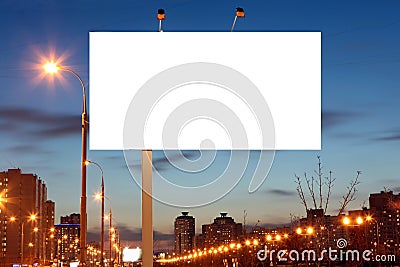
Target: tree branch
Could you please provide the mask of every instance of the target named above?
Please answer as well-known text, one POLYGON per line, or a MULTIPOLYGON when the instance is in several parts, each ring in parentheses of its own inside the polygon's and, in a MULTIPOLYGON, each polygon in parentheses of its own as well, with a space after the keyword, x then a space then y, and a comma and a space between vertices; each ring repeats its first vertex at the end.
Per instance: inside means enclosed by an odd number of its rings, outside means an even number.
POLYGON ((308 208, 308 207, 303 190, 301 184, 301 178, 295 174, 296 179, 295 181, 297 184, 297 188, 296 188, 300 199, 306 210, 307 212, 308 208))
POLYGON ((337 179, 333 178, 332 177, 332 171, 329 172, 329 177, 324 178, 326 179, 327 193, 326 199, 325 203, 324 214, 326 214, 328 207, 331 194, 331 189, 333 188, 334 182, 337 179))
POLYGON ((355 196, 355 195, 357 192, 358 191, 357 186, 360 182, 359 181, 359 176, 361 173, 361 171, 357 171, 357 175, 355 179, 356 180, 352 180, 347 188, 348 189, 347 194, 342 197, 344 201, 340 201, 341 207, 338 214, 339 215, 343 212, 350 202, 354 201, 356 199, 355 196))
POLYGON ((314 191, 314 178, 313 176, 311 181, 307 178, 307 174, 305 172, 304 175, 308 189, 311 197, 313 201, 314 207, 316 210, 317 208, 317 207, 314 191))

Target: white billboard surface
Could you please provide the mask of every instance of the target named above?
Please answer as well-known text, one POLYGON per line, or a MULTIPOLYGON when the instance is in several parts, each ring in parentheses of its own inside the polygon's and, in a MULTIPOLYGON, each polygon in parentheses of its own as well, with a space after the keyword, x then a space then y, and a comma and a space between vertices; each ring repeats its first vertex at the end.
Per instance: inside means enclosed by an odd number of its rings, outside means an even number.
POLYGON ((212 149, 317 150, 321 149, 321 32, 109 32, 90 32, 90 149, 100 150, 147 149, 212 149))

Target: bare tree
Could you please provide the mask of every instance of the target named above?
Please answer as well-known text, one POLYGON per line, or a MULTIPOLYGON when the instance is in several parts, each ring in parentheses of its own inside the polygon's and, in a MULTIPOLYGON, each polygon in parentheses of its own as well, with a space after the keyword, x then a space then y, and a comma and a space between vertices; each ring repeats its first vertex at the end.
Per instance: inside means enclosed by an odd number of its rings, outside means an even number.
POLYGON ((341 206, 339 210, 338 215, 339 215, 343 212, 350 202, 354 201, 356 199, 355 196, 358 190, 357 187, 358 184, 359 186, 359 177, 361 173, 361 171, 357 171, 357 175, 355 179, 351 181, 350 182, 349 186, 347 188, 347 194, 341 197, 344 200, 340 201, 341 206))
MULTIPOLYGON (((303 179, 299 176, 295 174, 298 195, 307 212, 309 206, 302 186, 303 180, 306 183, 309 195, 312 201, 314 209, 323 209, 323 213, 326 214, 330 203, 330 199, 332 191, 336 178, 333 178, 333 172, 329 170, 329 176, 325 177, 324 178, 323 169, 320 156, 317 156, 318 162, 318 169, 314 171, 317 176, 317 178, 312 177, 308 179, 307 173, 304 173, 304 177, 303 179), (326 196, 324 200, 324 192, 326 196), (314 187, 316 183, 317 187, 314 187)), ((357 175, 355 179, 351 181, 348 187, 346 194, 342 196, 342 201, 340 201, 340 205, 339 214, 341 214, 350 203, 356 199, 357 187, 359 184, 359 177, 362 171, 357 171, 357 175)))

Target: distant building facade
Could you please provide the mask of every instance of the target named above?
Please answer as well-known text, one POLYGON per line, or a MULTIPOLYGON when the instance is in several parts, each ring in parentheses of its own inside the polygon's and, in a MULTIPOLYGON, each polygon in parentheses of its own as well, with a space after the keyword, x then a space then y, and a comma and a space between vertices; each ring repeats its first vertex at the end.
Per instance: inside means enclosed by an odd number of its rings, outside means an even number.
POLYGON ((241 223, 236 223, 232 217, 228 217, 226 213, 222 212, 220 217, 216 217, 213 223, 209 224, 202 225, 202 236, 204 245, 207 249, 213 246, 225 245, 229 245, 230 243, 239 241, 242 235, 243 228, 241 223))
POLYGON ((59 262, 65 262, 74 261, 79 259, 79 249, 80 227, 80 215, 75 213, 65 216, 60 216, 60 224, 56 224, 55 227, 56 257, 59 262))
POLYGON ((194 249, 195 235, 195 217, 188 215, 188 212, 182 212, 182 215, 176 218, 174 224, 174 250, 177 255, 182 254, 193 249, 194 249))
POLYGON ((400 194, 395 194, 391 191, 380 191, 382 192, 369 194, 369 208, 365 207, 361 209, 354 210, 350 210, 345 214, 340 214, 336 216, 325 215, 323 209, 311 209, 307 210, 307 217, 300 219, 298 226, 305 232, 306 227, 313 227, 314 230, 312 235, 315 240, 312 245, 308 244, 308 248, 320 249, 326 247, 335 247, 338 240, 342 238, 347 239, 349 249, 368 249, 377 254, 384 254, 400 256, 400 194), (345 218, 349 221, 348 224, 343 223, 345 218))
POLYGON ((20 169, 9 169, 0 173, 0 192, 1 196, 0 217, 0 234, 2 238, 0 257, 1 266, 11 266, 12 264, 19 263, 33 264, 35 262, 42 263, 46 262, 49 251, 45 243, 49 240, 51 233, 49 232, 54 222, 54 210, 55 206, 54 202, 47 200, 47 188, 45 183, 36 174, 23 174, 20 169), (31 215, 35 219, 29 219, 31 215), (22 238, 22 229, 24 238, 22 238))
POLYGON ((72 213, 72 214, 60 217, 60 224, 80 224, 80 214, 76 213, 72 213))
POLYGON ((393 253, 400 257, 400 193, 396 195, 391 191, 382 191, 379 193, 370 194, 369 201, 371 215, 374 219, 370 223, 370 236, 374 237, 371 241, 373 246, 377 247, 379 244, 379 252, 393 253))
POLYGON ((45 222, 44 220, 46 234, 45 235, 45 246, 44 263, 50 263, 53 259, 55 255, 54 241, 55 237, 55 230, 54 226, 55 220, 54 222, 55 214, 55 202, 51 201, 52 200, 47 200, 45 203, 44 213, 45 217, 45 222))

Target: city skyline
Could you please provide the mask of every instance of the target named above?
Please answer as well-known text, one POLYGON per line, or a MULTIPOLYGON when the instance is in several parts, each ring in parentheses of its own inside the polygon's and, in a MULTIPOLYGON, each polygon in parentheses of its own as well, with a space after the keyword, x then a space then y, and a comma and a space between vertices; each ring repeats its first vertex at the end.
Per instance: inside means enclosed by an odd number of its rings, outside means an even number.
MULTIPOLYGON (((339 2, 334 5, 323 5, 316 1, 301 3, 294 2, 269 4, 252 1, 244 3, 227 3, 176 1, 168 3, 157 1, 147 5, 129 2, 96 4, 92 2, 47 3, 43 0, 22 4, 5 1, 0 4, 1 24, 11 26, 0 29, 5 41, 0 46, 0 83, 3 87, 0 93, 0 172, 17 166, 25 173, 35 173, 46 181, 50 198, 56 202, 56 221, 60 216, 79 211, 80 145, 80 118, 81 92, 78 83, 66 75, 52 83, 40 71, 41 60, 50 56, 64 57, 63 64, 72 68, 88 81, 88 31, 157 31, 156 10, 164 7, 166 14, 164 31, 229 31, 237 4, 246 10, 246 18, 237 22, 236 31, 322 31, 322 151, 278 151, 268 178, 257 192, 248 195, 249 177, 245 175, 239 184, 226 197, 208 206, 190 209, 171 207, 154 201, 154 229, 161 238, 173 234, 173 219, 183 210, 187 210, 206 223, 221 211, 221 207, 240 222, 244 209, 248 212, 248 224, 287 223, 290 213, 302 216, 306 215, 297 195, 294 174, 312 173, 317 167, 316 155, 321 155, 325 174, 331 169, 337 179, 329 213, 334 213, 349 181, 355 177, 358 170, 362 170, 357 201, 350 204, 349 209, 360 209, 370 193, 382 191, 384 187, 400 193, 399 175, 396 168, 400 163, 399 151, 400 129, 397 122, 400 112, 397 100, 400 95, 398 73, 400 58, 397 48, 400 44, 398 10, 400 4, 388 1, 381 5, 367 0, 361 5, 355 2, 339 2), (198 16, 197 10, 208 13, 206 17, 198 16), (282 207, 288 213, 282 215, 282 207)), ((114 221, 124 232, 126 240, 140 239, 140 190, 128 172, 122 151, 89 151, 88 159, 98 162, 104 169, 107 196, 112 200, 114 221)), ((177 181, 190 184, 219 171, 227 157, 227 151, 219 151, 216 166, 208 171, 191 176, 176 170, 168 164, 160 151, 153 151, 155 167, 177 181)), ((91 197, 100 190, 100 175, 95 167, 88 167, 88 230, 96 236, 99 229, 99 203, 91 197)), ((192 158, 198 157, 198 151, 188 151, 192 158)), ((134 164, 140 164, 140 151, 134 164)))
MULTIPOLYGON (((325 213, 324 209, 318 208, 311 206, 307 209, 303 215, 290 214, 290 220, 278 224, 267 221, 262 223, 259 219, 255 224, 246 224, 247 212, 243 210, 243 217, 237 218, 238 223, 234 222, 235 218, 226 215, 230 214, 222 208, 213 223, 204 221, 196 223, 196 214, 191 214, 182 207, 181 215, 177 214, 175 219, 175 223, 171 225, 174 233, 158 233, 155 237, 156 241, 163 244, 158 244, 156 250, 173 250, 174 245, 177 252, 177 233, 182 233, 186 234, 190 233, 191 237, 186 237, 180 242, 187 242, 191 240, 193 248, 198 246, 204 243, 204 238, 216 235, 217 229, 211 230, 213 225, 220 220, 229 220, 222 225, 228 225, 231 223, 239 225, 241 229, 236 233, 244 233, 251 236, 258 229, 268 230, 273 232, 277 229, 285 229, 285 233, 294 233, 293 227, 297 227, 299 224, 305 227, 310 224, 310 218, 323 216, 327 216, 328 221, 336 220, 335 218, 349 217, 354 219, 361 216, 364 220, 369 217, 375 220, 381 220, 382 218, 374 216, 381 216, 380 212, 388 208, 398 209, 400 193, 394 194, 391 190, 386 189, 379 192, 370 192, 368 199, 368 204, 364 203, 362 207, 358 209, 346 209, 345 212, 338 214, 325 213), (395 205, 388 207, 387 201, 395 205), (163 239, 158 239, 159 235, 163 236, 163 239)), ((79 228, 79 213, 74 212, 69 215, 61 215, 59 219, 54 217, 56 203, 46 198, 47 194, 46 182, 40 179, 37 175, 28 173, 22 173, 20 169, 9 169, 4 172, 0 172, 3 181, 0 185, 4 187, 2 196, 3 208, 3 214, 2 220, 12 222, 20 220, 20 217, 25 218, 25 222, 33 222, 28 232, 37 231, 50 234, 55 233, 53 241, 62 240, 64 245, 65 229, 74 229, 71 233, 71 239, 75 242, 80 233, 75 231, 79 228), (40 199, 46 203, 44 208, 32 206, 35 201, 31 201, 31 197, 40 199), (16 185, 21 182, 21 179, 34 179, 23 186, 24 190, 19 192, 16 185), (47 221, 45 228, 39 227, 34 227, 37 221, 47 221), (44 188, 45 193, 33 194, 35 187, 44 188), (31 207, 29 208, 18 203, 17 199, 22 199, 24 203, 29 203, 31 207)), ((88 240, 89 244, 98 244, 100 241, 100 233, 98 232, 89 232, 88 240)), ((133 239, 136 242, 122 242, 127 246, 140 246, 140 233, 138 232, 133 239)), ((125 228, 115 224, 115 221, 112 225, 112 229, 117 229, 118 233, 125 234, 125 228)), ((105 221, 109 221, 109 213, 106 213, 105 221)), ((217 214, 208 214, 211 218, 217 214)), ((69 244, 70 238, 68 238, 65 244, 69 244)), ((64 249, 61 247, 62 255, 64 255, 64 249)), ((7 231, 16 231, 13 228, 7 231)), ((107 227, 107 233, 111 227, 107 227)), ((311 224, 320 223, 318 221, 311 224)), ((51 252, 47 251, 46 255, 51 252)), ((312 201, 312 199, 306 199, 312 201)))

